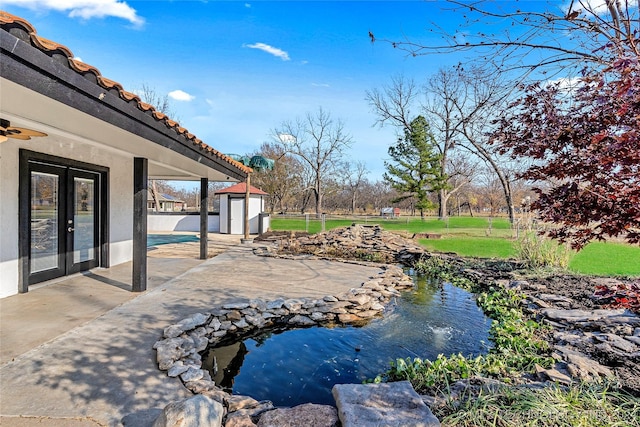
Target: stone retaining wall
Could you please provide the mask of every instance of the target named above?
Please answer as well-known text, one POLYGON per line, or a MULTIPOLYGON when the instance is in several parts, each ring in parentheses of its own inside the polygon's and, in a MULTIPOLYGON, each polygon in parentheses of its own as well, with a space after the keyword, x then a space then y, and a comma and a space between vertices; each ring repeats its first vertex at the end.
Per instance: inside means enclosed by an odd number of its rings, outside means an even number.
POLYGON ((413 280, 398 267, 385 265, 378 276, 371 278, 358 287, 336 296, 328 296, 318 299, 281 299, 266 301, 260 299, 226 304, 207 313, 198 313, 165 328, 163 338, 155 343, 159 368, 167 372, 170 377, 179 377, 187 388, 196 394, 202 394, 224 405, 226 413, 226 426, 241 425, 239 420, 248 425, 249 419, 258 417, 262 412, 273 409, 273 405, 267 401, 259 402, 247 396, 230 395, 217 386, 207 370, 202 369, 203 360, 199 354, 209 346, 215 346, 225 342, 236 341, 256 333, 263 328, 287 326, 291 328, 324 325, 344 325, 365 323, 374 317, 381 315, 392 298, 400 295, 400 290, 414 288, 413 280))

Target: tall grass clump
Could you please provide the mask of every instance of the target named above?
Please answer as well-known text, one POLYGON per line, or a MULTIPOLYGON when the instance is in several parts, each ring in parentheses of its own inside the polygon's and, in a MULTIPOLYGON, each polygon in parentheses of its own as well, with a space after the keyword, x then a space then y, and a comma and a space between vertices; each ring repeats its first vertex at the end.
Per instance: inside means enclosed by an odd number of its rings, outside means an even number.
POLYGON ((473 427, 480 426, 576 427, 615 426, 623 427, 640 426, 640 404, 638 399, 631 395, 606 384, 590 383, 580 383, 566 387, 555 384, 539 389, 523 387, 503 387, 490 392, 455 400, 448 400, 445 405, 433 409, 443 426, 473 427))
POLYGON ((516 257, 522 261, 530 268, 536 269, 543 268, 552 268, 567 269, 571 258, 572 252, 568 245, 560 243, 551 239, 544 235, 544 229, 537 227, 534 221, 530 218, 524 220, 524 229, 520 232, 518 237, 514 244, 514 248, 516 253, 516 257))

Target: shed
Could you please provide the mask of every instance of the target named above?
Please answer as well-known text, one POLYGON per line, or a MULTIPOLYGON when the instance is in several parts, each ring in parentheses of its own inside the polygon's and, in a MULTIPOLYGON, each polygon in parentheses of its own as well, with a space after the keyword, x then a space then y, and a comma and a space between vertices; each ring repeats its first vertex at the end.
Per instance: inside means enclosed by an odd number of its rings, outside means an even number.
MULTIPOLYGON (((220 232, 226 234, 246 234, 244 228, 244 215, 247 185, 242 182, 215 192, 215 196, 220 196, 220 232)), ((262 190, 250 185, 249 188, 249 207, 248 211, 249 221, 249 234, 258 234, 267 230, 269 226, 269 217, 263 213, 264 207, 264 196, 269 195, 262 190)))
POLYGON ((153 196, 150 190, 147 199, 147 207, 149 211, 168 212, 172 212, 181 211, 186 209, 186 205, 185 201, 178 198, 172 195, 164 193, 157 193, 157 199, 159 206, 156 210, 156 201, 153 196))
POLYGON ((400 208, 386 207, 381 209, 380 214, 382 217, 389 218, 395 218, 400 217, 401 212, 400 208))

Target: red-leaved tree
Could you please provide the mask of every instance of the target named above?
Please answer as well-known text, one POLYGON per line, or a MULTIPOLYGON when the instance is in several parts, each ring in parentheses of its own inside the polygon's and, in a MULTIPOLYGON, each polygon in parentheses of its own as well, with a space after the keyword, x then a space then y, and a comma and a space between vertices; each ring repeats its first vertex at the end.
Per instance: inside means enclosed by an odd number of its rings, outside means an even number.
POLYGON ((542 220, 558 224, 548 235, 579 249, 592 240, 603 240, 618 236, 633 244, 640 244, 640 66, 637 55, 616 60, 606 71, 587 73, 574 90, 569 90, 560 83, 551 85, 535 84, 526 88, 524 96, 511 105, 510 112, 498 121, 499 128, 492 136, 493 143, 497 144, 502 152, 531 165, 521 176, 536 183, 538 198, 532 205, 542 220))

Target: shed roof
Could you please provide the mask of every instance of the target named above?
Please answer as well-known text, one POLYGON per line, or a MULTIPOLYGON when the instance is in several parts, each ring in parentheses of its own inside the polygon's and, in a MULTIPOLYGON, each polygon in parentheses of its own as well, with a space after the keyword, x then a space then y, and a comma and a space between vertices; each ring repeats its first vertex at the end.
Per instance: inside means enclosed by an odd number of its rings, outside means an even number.
MULTIPOLYGON (((54 59, 56 64, 73 71, 81 80, 73 79, 70 85, 78 90, 78 93, 85 93, 85 82, 95 85, 100 96, 95 96, 95 102, 106 104, 108 108, 116 107, 115 110, 131 114, 128 104, 135 106, 138 112, 135 116, 146 115, 152 117, 154 121, 169 130, 168 134, 170 138, 182 145, 190 145, 195 152, 194 157, 199 156, 211 160, 216 164, 227 164, 228 173, 245 175, 251 173, 252 169, 226 155, 221 153, 205 143, 175 121, 149 104, 143 102, 138 95, 125 90, 121 84, 113 80, 103 77, 97 68, 76 59, 70 49, 63 45, 39 36, 31 23, 24 19, 11 14, 5 11, 0 11, 0 29, 14 37, 54 59), (114 103, 104 98, 105 92, 116 96, 126 104, 114 103)), ((50 96, 46 89, 33 88, 38 83, 31 80, 19 81, 25 79, 13 64, 7 64, 9 58, 38 70, 41 74, 44 69, 38 68, 37 59, 21 46, 2 37, 0 41, 3 52, 3 59, 0 63, 2 67, 2 76, 23 85, 29 84, 30 88, 50 96)), ((175 150, 184 155, 189 154, 177 146, 175 150)), ((118 122, 118 125, 131 132, 136 132, 118 122)), ((96 93, 96 88, 91 91, 96 93)))
MULTIPOLYGON (((158 197, 159 201, 164 201, 180 203, 184 203, 184 200, 181 199, 175 196, 165 193, 158 193, 158 197)), ((147 200, 149 201, 153 201, 154 199, 152 194, 150 190, 147 196, 147 200)))
MULTIPOLYGON (((216 191, 215 194, 246 194, 246 183, 242 182, 231 186, 221 190, 216 191)), ((269 195, 265 192, 264 191, 253 186, 250 186, 250 194, 257 195, 269 195)))

